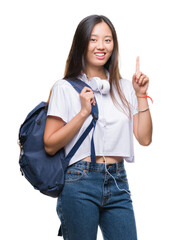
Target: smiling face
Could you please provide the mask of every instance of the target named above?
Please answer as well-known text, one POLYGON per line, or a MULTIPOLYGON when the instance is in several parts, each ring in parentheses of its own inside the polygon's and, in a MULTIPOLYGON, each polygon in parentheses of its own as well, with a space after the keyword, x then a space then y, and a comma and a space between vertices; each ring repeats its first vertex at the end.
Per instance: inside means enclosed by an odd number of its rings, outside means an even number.
POLYGON ((114 45, 113 38, 111 30, 108 25, 104 22, 102 22, 95 25, 91 33, 90 41, 89 42, 86 57, 86 68, 104 68, 104 66, 110 57, 112 53, 114 45))

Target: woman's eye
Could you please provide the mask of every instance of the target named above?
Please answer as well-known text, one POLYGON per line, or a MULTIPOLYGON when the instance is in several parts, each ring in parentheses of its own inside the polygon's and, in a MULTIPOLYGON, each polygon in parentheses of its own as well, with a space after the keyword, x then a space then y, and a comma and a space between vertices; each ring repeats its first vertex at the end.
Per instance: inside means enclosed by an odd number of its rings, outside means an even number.
POLYGON ((110 43, 112 41, 109 39, 104 40, 108 43, 110 43))
POLYGON ((96 42, 96 39, 92 38, 91 37, 90 41, 95 42, 96 42))

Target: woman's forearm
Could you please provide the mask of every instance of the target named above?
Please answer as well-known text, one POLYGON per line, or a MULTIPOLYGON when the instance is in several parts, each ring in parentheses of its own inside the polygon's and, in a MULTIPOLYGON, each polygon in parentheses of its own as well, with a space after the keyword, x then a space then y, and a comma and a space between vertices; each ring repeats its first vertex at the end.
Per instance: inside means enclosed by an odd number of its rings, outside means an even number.
POLYGON ((138 139, 139 143, 146 146, 150 144, 152 140, 152 122, 151 115, 149 109, 147 110, 146 109, 149 107, 147 99, 143 98, 138 98, 138 108, 140 112, 138 114, 138 127, 137 131, 138 135, 138 139), (145 109, 146 111, 144 111, 145 109), (144 112, 141 112, 142 111, 144 112))
POLYGON ((83 124, 87 117, 87 116, 84 112, 80 111, 75 117, 64 126, 57 131, 56 131, 48 137, 44 138, 45 151, 51 155, 55 154, 57 151, 63 147, 68 143, 69 143, 79 130, 83 124))

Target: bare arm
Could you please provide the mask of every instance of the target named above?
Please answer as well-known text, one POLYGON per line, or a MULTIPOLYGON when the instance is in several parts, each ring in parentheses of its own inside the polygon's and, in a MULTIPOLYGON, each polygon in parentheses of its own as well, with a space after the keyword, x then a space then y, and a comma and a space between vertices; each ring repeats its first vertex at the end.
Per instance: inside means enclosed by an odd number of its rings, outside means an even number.
POLYGON ((52 116, 48 116, 47 118, 44 135, 44 143, 46 152, 52 155, 54 154, 68 143, 69 143, 79 130, 83 124, 85 120, 91 112, 91 104, 95 104, 94 95, 91 89, 86 87, 84 87, 80 94, 81 106, 81 111, 70 121, 65 125, 65 122, 60 118, 52 116))
MULTIPOLYGON (((139 114, 134 115, 133 122, 133 127, 134 133, 136 138, 140 144, 146 146, 150 144, 152 140, 152 122, 151 115, 149 110, 142 112, 137 113, 139 114)), ((138 108, 143 110, 148 108, 148 104, 147 99, 139 98, 138 99, 138 108)))
POLYGON ((133 76, 132 83, 133 81, 133 87, 134 87, 138 102, 138 109, 140 112, 133 117, 133 128, 134 134, 136 138, 140 144, 146 146, 150 144, 152 140, 152 121, 150 112, 148 108, 149 106, 146 98, 142 98, 142 96, 145 96, 148 88, 149 83, 149 79, 146 75, 141 72, 140 71, 139 61, 139 57, 137 57, 136 62, 136 72, 133 76))

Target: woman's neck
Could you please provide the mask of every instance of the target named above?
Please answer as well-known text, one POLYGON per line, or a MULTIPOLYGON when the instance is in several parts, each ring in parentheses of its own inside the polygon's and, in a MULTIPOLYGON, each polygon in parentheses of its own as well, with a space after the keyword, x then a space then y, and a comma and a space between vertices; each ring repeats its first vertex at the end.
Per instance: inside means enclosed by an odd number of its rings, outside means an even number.
POLYGON ((101 68, 96 68, 92 69, 94 68, 88 68, 90 69, 87 68, 85 73, 86 73, 88 79, 90 79, 94 77, 99 77, 101 79, 107 79, 107 78, 104 67, 103 68, 99 69, 101 68))

